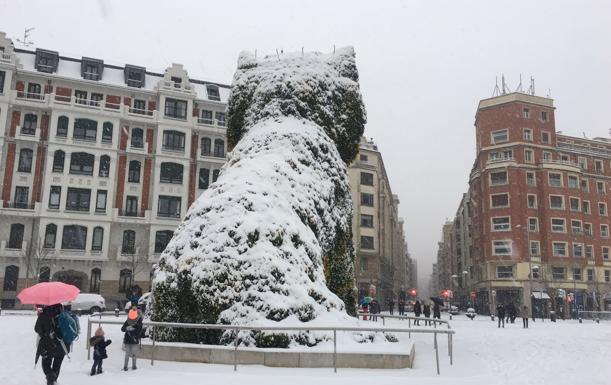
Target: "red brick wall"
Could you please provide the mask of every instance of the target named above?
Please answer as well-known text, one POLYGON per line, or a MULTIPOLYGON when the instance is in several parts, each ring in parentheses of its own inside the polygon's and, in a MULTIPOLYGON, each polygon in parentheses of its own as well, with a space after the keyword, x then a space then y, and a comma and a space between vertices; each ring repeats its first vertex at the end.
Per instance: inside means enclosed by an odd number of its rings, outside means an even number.
POLYGON ((62 87, 57 86, 55 92, 56 96, 56 100, 61 101, 68 102, 71 100, 72 90, 73 89, 62 87))
POLYGON ((19 125, 21 116, 21 112, 19 111, 13 111, 12 116, 9 133, 8 132, 9 137, 15 137, 16 132, 17 128, 19 125))
POLYGON ((124 190, 126 167, 126 155, 120 155, 118 160, 117 179, 117 184, 115 202, 115 208, 122 209, 124 190))
POLYGON ((131 106, 131 98, 128 97, 124 97, 123 100, 123 104, 127 106, 131 106))
POLYGON ((150 155, 151 154, 153 153, 154 145, 154 129, 152 128, 148 128, 146 133, 147 151, 150 155))
POLYGON ((156 108, 156 101, 149 101, 148 104, 148 110, 150 111, 154 111, 156 108))
POLYGON ((193 134, 191 144, 191 157, 189 173, 189 181, 188 204, 189 208, 193 202, 195 198, 196 185, 197 179, 197 160, 198 144, 199 138, 197 134, 193 134))
POLYGON ((44 167, 46 154, 46 145, 39 144, 37 148, 37 152, 34 175, 32 190, 31 202, 33 206, 37 202, 41 202, 41 190, 42 186, 43 174, 44 167))
POLYGON ((106 104, 107 102, 106 108, 109 108, 118 109, 121 102, 121 97, 119 96, 110 95, 106 95, 106 104))
POLYGON ((16 84, 16 88, 18 97, 23 97, 24 95, 25 85, 23 81, 17 81, 16 84))
POLYGON ((129 134, 129 126, 125 125, 121 128, 120 134, 119 149, 123 151, 125 151, 127 147, 128 138, 129 134))
POLYGON ((4 176, 2 194, 2 198, 4 202, 6 208, 10 199, 12 184, 12 180, 15 161, 16 144, 13 142, 9 142, 7 148, 7 152, 5 164, 4 169, 4 176))
POLYGON ((143 183, 141 203, 141 211, 143 212, 149 209, 149 200, 151 181, 152 162, 152 158, 148 157, 145 159, 144 166, 143 183))

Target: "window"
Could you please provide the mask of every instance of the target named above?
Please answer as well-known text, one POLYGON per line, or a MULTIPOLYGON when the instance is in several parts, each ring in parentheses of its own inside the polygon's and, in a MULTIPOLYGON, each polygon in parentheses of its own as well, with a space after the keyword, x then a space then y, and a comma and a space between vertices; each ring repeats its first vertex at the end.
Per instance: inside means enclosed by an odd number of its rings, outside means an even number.
POLYGON ((524 151, 525 157, 525 162, 528 163, 534 163, 534 153, 532 150, 528 150, 528 149, 524 151))
POLYGON ((81 67, 81 75, 84 79, 89 80, 97 81, 101 79, 101 74, 103 70, 103 61, 101 60, 89 58, 82 58, 81 67))
POLYGON ((531 209, 536 209, 537 207, 537 196, 533 194, 528 194, 527 197, 527 207, 531 209))
POLYGON ((526 182, 528 186, 536 186, 536 180, 535 173, 533 172, 526 172, 526 182))
POLYGON ((88 104, 87 97, 87 92, 85 91, 79 90, 75 90, 75 103, 84 105, 88 104))
POLYGON ((526 141, 532 141, 533 139, 532 130, 527 128, 524 128, 523 131, 523 139, 526 141))
POLYGON ((20 152, 18 167, 18 172, 30 173, 31 172, 33 157, 33 151, 30 149, 21 149, 20 152))
POLYGON ((201 140, 201 156, 210 156, 211 154, 211 139, 206 137, 203 137, 201 140))
POLYGON ((565 268, 563 267, 552 267, 552 278, 558 280, 564 280, 565 278, 565 268))
POLYGON ((373 207, 374 205, 374 195, 372 194, 365 193, 361 193, 361 205, 366 206, 373 207))
POLYGON ((207 85, 206 87, 207 89, 208 99, 214 101, 220 101, 220 97, 219 90, 218 86, 214 85, 207 85))
POLYGON ((213 112, 209 110, 202 110, 201 113, 200 123, 208 124, 212 125, 213 123, 213 112))
POLYGON ((93 229, 92 247, 91 248, 92 251, 101 251, 103 246, 103 239, 104 229, 98 226, 93 229))
POLYGON ((171 239, 173 235, 173 232, 169 230, 165 230, 163 231, 157 231, 155 237, 155 253, 162 253, 171 239))
POLYGON ((494 240, 493 243, 493 255, 511 255, 512 253, 512 244, 511 240, 494 240))
POLYGON ((130 65, 126 65, 124 71, 124 79, 127 86, 140 88, 145 86, 145 76, 146 68, 142 67, 130 65))
POLYGON ((140 114, 145 114, 149 113, 146 110, 146 101, 144 100, 135 99, 134 102, 134 106, 132 110, 133 113, 140 114))
POLYGON ((59 137, 67 137, 68 131, 69 120, 68 117, 64 116, 60 116, 58 119, 56 135, 59 137))
POLYGON ((131 255, 135 254, 135 242, 136 236, 135 231, 131 230, 125 230, 123 233, 122 247, 121 252, 123 254, 127 254, 131 255))
POLYGON ((611 280, 611 270, 605 270, 604 272, 605 282, 610 282, 611 280))
POLYGON ((3 291, 17 291, 17 285, 19 273, 19 267, 14 265, 10 265, 5 268, 4 278, 3 291))
POLYGON ((606 238, 610 237, 609 236, 609 226, 605 224, 601 224, 600 227, 601 237, 606 238))
POLYGON ((99 293, 100 289, 101 273, 101 269, 99 268, 95 268, 91 270, 90 285, 89 291, 92 293, 99 293))
POLYGON ((602 256, 604 260, 608 260, 610 255, 610 251, 611 249, 608 247, 602 247, 602 256))
POLYGON ((582 232, 582 222, 578 220, 571 220, 571 229, 573 234, 581 234, 582 232))
POLYGON ((171 77, 171 81, 174 83, 174 87, 177 88, 181 88, 182 80, 182 78, 178 77, 171 77))
POLYGON ((180 217, 181 203, 181 197, 167 196, 160 195, 158 205, 158 216, 163 217, 178 218, 180 217))
POLYGON ((368 156, 363 154, 360 154, 359 156, 359 160, 362 162, 367 162, 368 160, 368 156))
POLYGON ((573 256, 576 257, 580 258, 583 257, 584 245, 579 243, 574 243, 573 246, 573 256))
POLYGON ((180 151, 184 151, 185 143, 185 134, 177 131, 169 130, 163 131, 163 137, 162 148, 165 150, 180 151))
POLYGON ((497 266, 496 269, 497 278, 512 278, 513 276, 513 270, 512 266, 497 266))
POLYGON ((492 144, 496 144, 506 142, 509 140, 508 135, 508 130, 501 130, 497 131, 493 131, 491 134, 491 138, 492 144))
POLYGON ((593 246, 591 245, 586 245, 585 248, 585 256, 590 259, 594 258, 593 250, 593 246))
POLYGON ((76 152, 71 154, 70 172, 71 174, 86 175, 93 175, 94 163, 95 159, 94 155, 82 152, 76 152))
POLYGON ((493 194, 489 197, 491 197, 491 208, 498 208, 509 207, 509 194, 493 194))
POLYGON ((41 90, 41 85, 36 83, 28 83, 28 88, 26 97, 28 98, 35 99, 41 99, 43 98, 41 90))
MULTIPOLYGON (((97 190, 96 204, 95 211, 98 213, 103 213, 106 211, 107 199, 107 190, 97 190)), ((95 231, 94 234, 95 236, 95 231)))
POLYGON ((582 204, 582 212, 588 214, 590 214, 591 213, 590 208, 590 202, 588 201, 583 201, 582 204))
POLYGON ((542 132, 541 135, 542 139, 542 143, 547 144, 551 143, 550 142, 550 136, 548 132, 542 132))
POLYGON ((186 119, 187 113, 187 103, 186 101, 168 98, 166 98, 165 105, 165 116, 178 119, 186 119))
POLYGON ((131 131, 131 147, 136 148, 144 148, 143 130, 140 128, 133 128, 131 131))
POLYGON ((510 217, 495 217, 497 218, 492 218, 492 231, 509 231, 511 228, 510 221, 510 217))
POLYGON ((40 268, 38 276, 38 281, 39 283, 44 282, 49 282, 50 280, 50 271, 51 271, 49 267, 44 266, 40 268))
POLYGON ((586 170, 587 168, 587 159, 584 157, 580 157, 582 156, 578 157, 578 162, 579 166, 582 170, 586 170))
POLYGON ((15 202, 14 206, 15 208, 26 209, 29 207, 28 203, 29 191, 29 187, 19 186, 18 185, 15 189, 15 202))
POLYGON ((24 119, 24 123, 21 129, 21 134, 26 135, 35 135, 35 133, 37 126, 37 115, 29 113, 25 115, 24 119))
POLYGON ((119 284, 119 292, 121 293, 125 293, 131 288, 132 276, 131 270, 127 269, 123 269, 120 271, 119 284))
POLYGON ((507 183, 508 179, 507 175, 507 171, 500 171, 496 172, 491 172, 490 175, 490 184, 491 186, 508 184, 507 183))
POLYGON ((540 254, 540 245, 538 241, 530 241, 530 255, 533 256, 539 256, 540 254))
POLYGON ((183 165, 177 163, 163 162, 162 164, 161 162, 160 182, 164 183, 183 184, 183 165))
POLYGON ((21 249, 23 241, 24 233, 24 225, 22 224, 16 223, 11 225, 8 246, 6 246, 10 249, 21 249))
POLYGON ((135 183, 139 183, 141 166, 140 162, 136 160, 133 160, 129 162, 128 178, 128 182, 135 183))
POLYGON ((55 150, 54 155, 52 168, 52 172, 63 173, 64 167, 65 155, 64 151, 60 150, 55 150))
POLYGON ((564 219, 558 218, 552 218, 551 221, 551 228, 552 232, 560 233, 564 233, 566 232, 565 221, 564 219))
POLYGON ((374 220, 373 215, 363 214, 360 215, 361 221, 361 227, 373 228, 374 226, 374 220))
POLYGON ((126 198, 126 216, 137 216, 138 214, 138 197, 136 196, 129 196, 129 194, 126 198))
POLYGON ((217 112, 215 113, 217 125, 222 127, 226 126, 226 114, 223 112, 217 112))
POLYGON ((590 223, 584 223, 584 234, 588 236, 592 236, 592 224, 590 223))
POLYGON ((528 229, 529 232, 537 232, 538 230, 538 218, 529 218, 528 221, 529 226, 528 229))
POLYGON ((77 118, 74 123, 74 127, 73 138, 83 140, 91 141, 95 141, 97 136, 97 121, 91 120, 92 119, 77 118))
POLYGON ((368 266, 368 262, 366 257, 365 256, 361 256, 360 261, 359 259, 360 265, 360 271, 364 272, 367 271, 368 266))
POLYGON ((549 196, 550 204, 550 208, 553 209, 559 209, 564 210, 564 196, 551 195, 549 196))
POLYGON ((598 181, 596 182, 597 188, 597 192, 602 194, 605 193, 605 183, 600 181, 598 181))
POLYGON ((542 153, 542 157, 544 161, 551 161, 552 157, 551 153, 547 151, 545 151, 542 153))
POLYGON ((607 204, 602 202, 599 202, 598 205, 598 211, 599 215, 604 216, 608 215, 607 214, 607 204))
POLYGON ((548 112, 546 111, 541 111, 541 121, 543 122, 547 122, 548 120, 548 112))
POLYGON ((110 122, 104 122, 103 124, 102 137, 102 142, 106 143, 110 143, 112 142, 113 130, 113 124, 110 122))
POLYGON ((83 226, 75 225, 71 225, 67 226, 64 226, 63 231, 62 245, 62 249, 67 249, 84 250, 85 248, 87 236, 87 227, 83 226))
POLYGON ((59 209, 60 207, 61 191, 61 186, 51 186, 50 190, 49 203, 49 209, 59 209))
POLYGON ((43 247, 51 249, 55 248, 56 239, 57 231, 57 226, 54 224, 48 224, 45 229, 45 236, 44 240, 43 247))
POLYGON ((598 173, 603 173, 604 169, 603 168, 603 162, 600 160, 595 160, 595 171, 598 173))
POLYGON ((360 181, 361 185, 373 186, 374 182, 374 176, 372 173, 362 172, 360 174, 360 181))
POLYGON ((100 158, 99 172, 99 176, 102 177, 109 177, 110 165, 110 156, 106 155, 102 155, 100 158))
POLYGON ((569 201, 570 203, 570 210, 573 211, 580 211, 580 203, 579 198, 576 198, 570 197, 569 201))
POLYGON ((589 281, 593 281, 594 279, 594 270, 592 269, 587 269, 587 280, 589 281))
POLYGON ((522 111, 522 114, 523 118, 529 118, 530 116, 530 109, 526 107, 524 107, 522 111))
POLYGON ((582 179, 580 184, 581 186, 581 190, 584 192, 589 192, 589 184, 588 180, 582 179))
POLYGON ((569 175, 568 178, 568 187, 571 188, 575 188, 575 189, 579 187, 578 178, 578 177, 573 175, 569 175))
POLYGON ((83 211, 89 211, 91 190, 90 189, 68 188, 66 204, 66 210, 83 211))
POLYGON ((553 252, 553 256, 566 257, 567 255, 567 244, 563 242, 553 242, 552 244, 553 252))
POLYGON ((361 249, 370 250, 374 250, 374 238, 371 236, 362 236, 360 237, 361 241, 360 243, 361 245, 361 249))
POLYGON ((208 188, 209 184, 209 176, 210 174, 209 169, 204 168, 200 168, 199 172, 198 187, 200 189, 204 190, 208 188))
POLYGON ((212 177, 212 183, 216 182, 218 178, 220 171, 219 169, 215 169, 217 170, 213 170, 212 177))
POLYGON ((489 159, 492 160, 513 160, 513 150, 503 150, 505 151, 495 152, 490 152, 489 155, 489 159))
POLYGON ((217 157, 223 157, 225 156, 224 145, 224 141, 220 139, 215 139, 214 142, 214 156, 217 157))
POLYGON ((100 106, 101 103, 99 102, 103 100, 103 94, 97 93, 93 93, 92 91, 91 95, 90 100, 90 105, 95 106, 100 106))
POLYGON ((58 52, 54 51, 40 49, 36 49, 35 60, 35 67, 39 72, 52 73, 56 71, 59 59, 59 55, 58 52))
POLYGON ((5 74, 5 72, 4 71, 0 71, 0 94, 3 94, 4 92, 5 74))
POLYGON ((582 279, 582 270, 579 268, 573 268, 573 280, 577 281, 581 281, 582 279))
POLYGON ((548 176, 549 186, 556 187, 562 187, 562 174, 558 173, 548 173, 548 176))

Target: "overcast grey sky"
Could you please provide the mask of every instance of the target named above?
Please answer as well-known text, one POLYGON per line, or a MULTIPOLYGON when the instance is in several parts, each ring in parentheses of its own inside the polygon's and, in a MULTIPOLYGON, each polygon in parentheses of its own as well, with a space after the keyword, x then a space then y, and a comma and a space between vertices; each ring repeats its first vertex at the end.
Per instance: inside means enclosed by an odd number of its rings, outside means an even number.
POLYGON ((63 55, 99 57, 108 63, 144 65, 150 70, 161 71, 173 62, 184 64, 191 77, 226 83, 231 82, 239 51, 258 49, 259 54, 270 53, 277 49, 331 51, 333 46, 353 45, 356 49, 362 90, 368 113, 366 136, 373 137, 381 149, 393 190, 401 199, 400 213, 405 219, 410 252, 418 260, 421 288, 428 279, 444 220, 453 216, 461 195, 467 188, 467 178, 475 156, 474 115, 479 99, 490 97, 496 76, 504 73, 511 87, 516 88, 520 73, 526 85, 529 76, 535 76, 538 95, 545 96, 551 90, 557 109, 557 129, 571 135, 606 136, 611 125, 611 1, 455 1, 267 1, 252 0, 238 1, 50 1, 0 0, 1 29, 13 38, 21 35, 25 27, 35 27, 31 38, 37 47, 57 50, 63 55))

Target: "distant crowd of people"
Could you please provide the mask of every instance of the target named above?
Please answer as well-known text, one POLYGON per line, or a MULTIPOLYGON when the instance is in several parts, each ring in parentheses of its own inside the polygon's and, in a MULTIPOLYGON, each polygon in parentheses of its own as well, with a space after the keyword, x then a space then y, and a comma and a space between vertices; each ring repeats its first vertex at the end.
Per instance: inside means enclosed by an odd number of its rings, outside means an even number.
MULTIPOLYGON (((518 316, 518 310, 513 303, 510 302, 505 304, 499 304, 496 309, 496 313, 498 320, 498 328, 505 328, 505 323, 515 323, 515 320, 518 316)), ((530 316, 530 310, 527 305, 523 305, 520 311, 520 316, 523 322, 523 328, 528 328, 528 323, 530 316)))

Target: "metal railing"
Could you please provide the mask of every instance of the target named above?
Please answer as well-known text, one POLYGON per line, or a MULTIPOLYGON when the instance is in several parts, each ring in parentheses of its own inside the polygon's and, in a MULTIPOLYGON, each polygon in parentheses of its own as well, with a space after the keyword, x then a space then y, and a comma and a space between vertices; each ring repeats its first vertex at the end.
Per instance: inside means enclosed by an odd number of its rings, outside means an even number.
POLYGON ((611 311, 588 311, 578 310, 578 318, 587 319, 596 321, 601 320, 611 320, 611 311))
MULTIPOLYGON (((155 328, 174 328, 195 329, 218 330, 253 331, 333 331, 333 364, 334 372, 337 372, 337 332, 381 332, 404 333, 429 334, 433 334, 433 338, 436 360, 436 366, 437 374, 440 375, 439 358, 439 348, 437 334, 443 334, 447 335, 448 341, 448 353, 450 361, 450 365, 453 365, 453 335, 455 332, 450 326, 447 321, 435 320, 439 323, 444 323, 448 324, 448 329, 418 329, 390 327, 352 327, 330 326, 252 326, 205 324, 182 323, 143 321, 143 326, 150 328, 150 337, 152 341, 151 348, 151 366, 154 366, 156 339, 155 328)), ((106 324, 123 325, 124 321, 120 320, 102 320, 102 314, 100 313, 97 320, 92 318, 96 316, 88 317, 86 343, 87 355, 87 359, 91 360, 91 348, 89 340, 92 335, 92 324, 106 324)), ((233 359, 234 371, 237 371, 238 362, 237 357, 239 346, 239 338, 234 338, 234 350, 233 359)), ((402 316, 392 316, 395 317, 404 317, 402 316)), ((415 317, 405 317, 408 318, 417 318, 415 317)))

